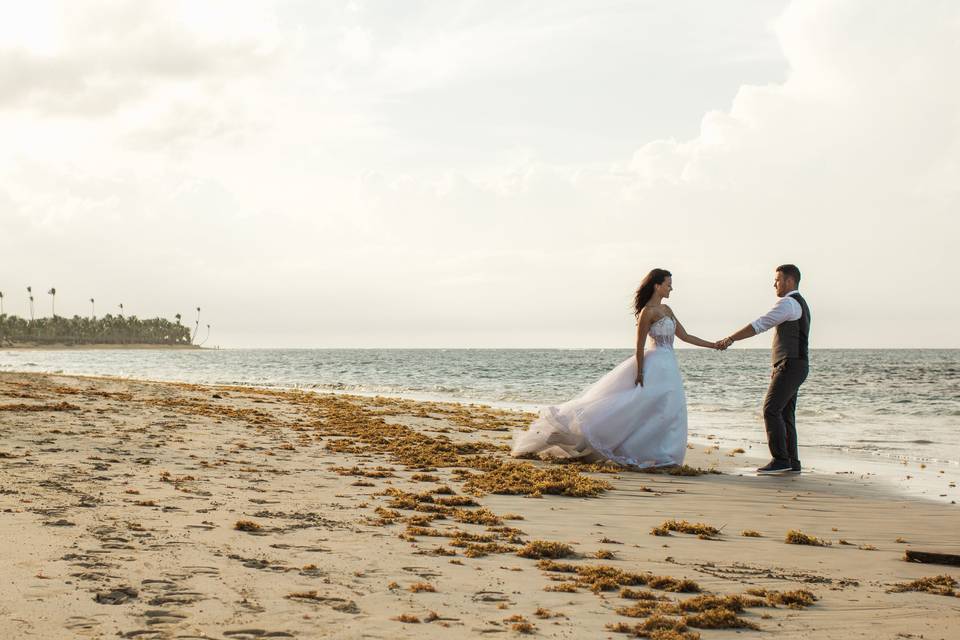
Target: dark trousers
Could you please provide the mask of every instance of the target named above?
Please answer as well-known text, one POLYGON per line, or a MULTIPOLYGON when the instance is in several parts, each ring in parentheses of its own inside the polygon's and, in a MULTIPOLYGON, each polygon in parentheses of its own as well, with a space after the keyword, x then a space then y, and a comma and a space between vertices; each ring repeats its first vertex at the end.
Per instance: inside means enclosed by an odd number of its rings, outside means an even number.
POLYGON ((794 467, 799 468, 800 464, 798 453, 797 436, 795 415, 798 391, 808 374, 809 367, 807 359, 787 358, 774 364, 770 384, 764 402, 763 413, 769 448, 772 456, 778 462, 790 463, 794 467))

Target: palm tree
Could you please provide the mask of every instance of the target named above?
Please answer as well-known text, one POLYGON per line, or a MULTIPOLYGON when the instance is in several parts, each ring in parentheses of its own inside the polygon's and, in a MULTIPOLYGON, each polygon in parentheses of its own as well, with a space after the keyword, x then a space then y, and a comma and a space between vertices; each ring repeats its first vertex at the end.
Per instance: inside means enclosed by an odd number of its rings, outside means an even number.
POLYGON ((124 306, 123 308, 123 303, 118 304, 120 311, 120 317, 123 317, 123 312, 124 306))
POLYGON ((34 299, 32 295, 32 289, 31 285, 26 287, 29 295, 30 311, 31 322, 34 320, 34 310, 33 303, 34 299))
POLYGON ((177 322, 177 324, 180 324, 181 322, 182 317, 180 313, 178 313, 174 316, 177 322))
POLYGON ((206 326, 207 330, 207 334, 202 342, 200 342, 198 346, 201 346, 206 343, 210 336, 210 330, 211 326, 212 325, 208 324, 206 326))
POLYGON ((55 310, 55 300, 56 290, 53 286, 47 293, 52 296, 51 302, 52 308, 52 317, 54 318, 56 317, 55 310))
POLYGON ((95 300, 94 298, 90 298, 89 300, 91 304, 91 318, 94 319, 96 318, 95 313, 95 300))
POLYGON ((196 342, 195 341, 198 333, 200 321, 200 313, 201 309, 199 306, 196 308, 197 316, 194 333, 190 343, 196 342))
POLYGON ((0 316, 4 315, 3 308, 3 296, 4 298, 2 291, 0 291, 0 316))

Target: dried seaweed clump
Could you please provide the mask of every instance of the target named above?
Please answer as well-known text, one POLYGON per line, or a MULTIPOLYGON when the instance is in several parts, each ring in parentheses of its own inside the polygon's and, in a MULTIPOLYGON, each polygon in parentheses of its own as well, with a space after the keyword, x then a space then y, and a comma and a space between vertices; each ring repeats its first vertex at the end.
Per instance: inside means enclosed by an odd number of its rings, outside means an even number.
POLYGON ((665 521, 658 527, 654 528, 651 532, 654 535, 669 535, 664 533, 670 531, 712 537, 720 534, 720 530, 712 526, 701 523, 691 523, 685 520, 679 520, 671 519, 665 521))
POLYGON ((12 404, 0 405, 0 411, 23 412, 67 411, 76 411, 81 409, 81 407, 63 401, 53 404, 39 404, 35 405, 25 404, 12 404))
POLYGON ((675 619, 660 615, 655 615, 642 622, 631 625, 623 622, 607 625, 607 631, 631 634, 636 637, 647 638, 654 640, 700 640, 700 634, 687 630, 686 625, 682 619, 675 619))
POLYGON ((432 549, 422 552, 426 555, 445 556, 457 556, 456 552, 445 547, 441 545, 432 549))
POLYGON ((518 614, 517 614, 504 619, 504 622, 511 623, 511 629, 519 633, 528 634, 535 633, 536 627, 523 616, 518 614))
POLYGON ((625 587, 620 591, 619 595, 621 598, 634 600, 647 601, 659 601, 664 599, 664 596, 659 596, 649 591, 642 591, 630 589, 625 587))
POLYGON ((404 623, 421 623, 420 619, 416 616, 412 614, 405 613, 400 615, 393 618, 393 620, 398 621, 404 623))
POLYGON ((571 573, 576 573, 578 569, 578 566, 570 563, 560 563, 550 559, 542 559, 537 562, 537 567, 543 570, 548 571, 571 573))
POLYGON ((409 591, 414 593, 427 592, 435 592, 436 588, 432 584, 425 582, 417 582, 409 586, 409 591))
POLYGON ((597 551, 593 554, 596 558, 601 559, 610 560, 615 558, 615 552, 608 550, 602 549, 597 551))
POLYGON ((716 595, 702 595, 677 602, 677 606, 678 610, 686 612, 703 612, 714 609, 727 609, 739 613, 750 607, 764 606, 766 602, 758 597, 747 597, 739 595, 718 596, 716 595))
POLYGON ((390 478, 395 476, 391 469, 384 467, 378 467, 375 469, 368 469, 357 466, 351 467, 333 467, 331 470, 341 476, 356 476, 370 478, 390 478))
MULTIPOLYGON (((516 547, 493 542, 489 543, 474 543, 462 545, 465 547, 464 556, 472 558, 483 557, 490 554, 510 553, 516 551, 516 547)), ((455 541, 450 544, 456 546, 461 546, 455 541)))
POLYGON ((434 498, 434 502, 440 505, 451 507, 456 506, 479 506, 479 504, 472 498, 465 496, 450 495, 448 496, 442 496, 434 498))
POLYGON ((797 530, 791 530, 786 534, 785 541, 788 544, 804 545, 813 546, 819 546, 821 547, 830 546, 830 542, 804 533, 797 530))
POLYGON ((668 576, 657 576, 648 574, 644 574, 646 578, 646 585, 651 588, 672 592, 687 593, 695 593, 700 591, 701 589, 697 583, 688 579, 679 579, 668 576))
POLYGON ((741 531, 741 535, 745 537, 762 537, 761 533, 757 531, 748 529, 741 531))
POLYGON ((747 590, 748 595, 765 599, 766 605, 771 606, 784 605, 794 609, 799 609, 813 605, 817 601, 817 597, 811 592, 803 589, 799 590, 783 592, 758 588, 752 588, 747 590))
POLYGON ((476 494, 492 493, 498 494, 539 496, 545 494, 551 494, 578 497, 592 497, 612 488, 611 483, 584 476, 572 468, 562 467, 540 468, 528 463, 504 462, 479 474, 471 474, 464 485, 466 491, 476 494))
POLYGON ((756 630, 760 628, 755 624, 747 620, 736 615, 734 611, 727 608, 719 607, 717 608, 708 609, 690 616, 684 616, 683 620, 689 626, 704 629, 741 628, 756 630))
POLYGON ((502 524, 502 520, 495 514, 486 508, 482 508, 472 511, 464 509, 455 509, 452 514, 452 518, 458 522, 470 524, 489 525, 498 525, 502 524))
MULTIPOLYGON (((578 586, 588 588, 596 593, 603 591, 612 591, 624 586, 647 586, 651 588, 665 591, 689 593, 695 593, 700 591, 699 585, 689 579, 679 579, 668 576, 657 576, 647 572, 639 573, 630 572, 608 565, 589 565, 575 567, 576 577, 575 581, 578 586)), ((546 570, 557 570, 545 565, 540 567, 546 570)), ((560 571, 568 570, 566 566, 561 565, 560 571)))
POLYGON ((946 574, 928 577, 924 577, 914 581, 894 584, 888 591, 897 593, 911 591, 924 592, 939 595, 960 597, 960 593, 955 590, 959 586, 957 580, 946 574))
POLYGON ((573 548, 569 545, 562 543, 539 540, 535 540, 528 543, 516 553, 519 556, 532 559, 551 558, 563 558, 573 556, 574 552, 573 548))
POLYGON ((685 476, 690 477, 711 474, 722 474, 718 469, 705 469, 694 467, 685 464, 680 466, 658 467, 642 469, 641 471, 647 473, 665 473, 674 476, 685 476))
POLYGON ((239 520, 234 524, 234 529, 240 531, 253 532, 257 532, 262 530, 262 526, 255 522, 248 520, 239 520))
POLYGON ((737 629, 759 629, 754 623, 737 615, 749 607, 766 606, 767 602, 763 598, 738 595, 721 596, 704 595, 673 602, 646 593, 623 590, 628 596, 636 596, 634 604, 617 609, 618 614, 633 617, 648 618, 639 628, 626 626, 624 632, 650 631, 648 623, 652 626, 681 631, 689 627, 708 629, 730 628, 737 629), (671 621, 678 626, 669 627, 667 621, 671 621), (677 616, 680 618, 670 618, 666 616, 677 616))

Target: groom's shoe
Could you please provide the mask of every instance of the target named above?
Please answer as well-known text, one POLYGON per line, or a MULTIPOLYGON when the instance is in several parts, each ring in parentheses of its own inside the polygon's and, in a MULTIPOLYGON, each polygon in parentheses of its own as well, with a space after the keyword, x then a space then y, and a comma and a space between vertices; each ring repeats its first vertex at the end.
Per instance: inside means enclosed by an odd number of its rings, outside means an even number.
POLYGON ((790 463, 774 460, 771 461, 771 462, 757 469, 757 475, 776 475, 785 474, 791 472, 792 468, 790 463))
POLYGON ((802 468, 800 463, 798 462, 791 462, 791 466, 790 473, 798 474, 802 473, 802 468))

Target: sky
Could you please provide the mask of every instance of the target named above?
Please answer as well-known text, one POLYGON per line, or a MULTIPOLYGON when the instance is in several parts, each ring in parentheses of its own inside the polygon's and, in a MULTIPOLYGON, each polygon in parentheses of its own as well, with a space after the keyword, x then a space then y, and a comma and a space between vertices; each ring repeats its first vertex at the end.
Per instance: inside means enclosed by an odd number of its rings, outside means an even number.
MULTIPOLYGON (((0 288, 6 313, 28 315, 26 285, 35 288, 38 313, 50 314, 49 287, 57 287, 57 315, 98 313, 174 317, 210 323, 209 347, 632 347, 632 292, 650 268, 665 267, 674 273, 671 306, 689 332, 713 341, 741 327, 772 306, 774 266, 792 261, 804 272, 801 287, 813 311, 813 347, 960 348, 957 245, 960 227, 960 4, 952 0, 733 0, 722 3, 607 0, 259 1, 0 1, 0 288)), ((742 346, 767 347, 765 335, 742 346)))

